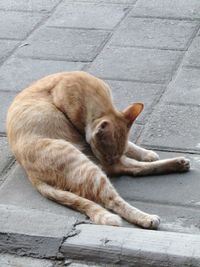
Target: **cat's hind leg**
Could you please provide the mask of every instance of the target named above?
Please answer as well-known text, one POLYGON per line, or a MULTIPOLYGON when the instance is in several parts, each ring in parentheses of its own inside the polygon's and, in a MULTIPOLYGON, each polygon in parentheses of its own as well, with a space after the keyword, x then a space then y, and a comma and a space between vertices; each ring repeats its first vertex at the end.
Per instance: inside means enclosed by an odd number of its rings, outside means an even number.
POLYGON ((159 224, 159 218, 155 215, 150 215, 139 210, 133 207, 120 197, 114 188, 104 172, 72 144, 63 140, 45 139, 40 139, 33 142, 31 146, 27 146, 25 150, 26 155, 24 155, 25 160, 23 164, 32 182, 40 192, 47 197, 52 199, 64 205, 71 207, 87 214, 92 221, 96 223, 112 225, 120 225, 120 218, 116 215, 111 213, 99 205, 101 205, 115 212, 128 221, 146 228, 157 228, 159 224))
POLYGON ((92 181, 92 177, 98 176, 100 169, 72 144, 64 140, 44 138, 30 141, 26 140, 26 145, 23 146, 23 158, 21 162, 26 171, 31 182, 41 194, 50 199, 86 214, 91 220, 97 224, 102 224, 120 226, 121 224, 121 219, 119 216, 108 211, 101 206, 92 201, 92 197, 89 201, 90 191, 92 183, 97 181, 96 180, 92 181))
POLYGON ((58 189, 47 184, 39 180, 33 179, 34 183, 35 186, 40 193, 44 196, 56 202, 71 208, 79 211, 82 213, 86 214, 91 220, 97 224, 108 225, 116 226, 120 226, 122 222, 121 223, 121 219, 119 216, 109 212, 101 206, 85 198, 79 196, 71 192, 66 191, 58 189))

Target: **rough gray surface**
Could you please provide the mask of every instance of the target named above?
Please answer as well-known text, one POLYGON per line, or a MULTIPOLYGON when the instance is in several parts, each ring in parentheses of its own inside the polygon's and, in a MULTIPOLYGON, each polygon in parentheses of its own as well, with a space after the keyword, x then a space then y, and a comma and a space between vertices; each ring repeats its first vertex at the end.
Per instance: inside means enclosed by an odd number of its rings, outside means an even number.
POLYGON ((42 259, 44 260, 35 259, 27 257, 21 257, 13 255, 5 254, 1 254, 0 257, 0 266, 3 267, 53 267, 53 261, 47 260, 42 259))
POLYGON ((10 12, 0 11, 0 38, 8 38, 21 39, 25 38, 30 31, 42 20, 43 16, 44 15, 33 13, 26 13, 11 11, 10 12))
POLYGON ((100 263, 107 262, 127 266, 139 266, 144 267, 151 266, 160 267, 175 266, 179 267, 198 266, 200 265, 200 235, 195 236, 187 234, 181 234, 152 231, 124 228, 111 227, 107 226, 80 225, 76 229, 81 231, 78 235, 67 239, 62 246, 61 250, 65 256, 69 256, 76 259, 80 259, 95 260, 100 263))
MULTIPOLYGON (((111 4, 109 3, 122 4, 135 4, 137 0, 80 0, 82 1, 78 0, 74 0, 73 2, 91 2, 100 3, 104 3, 111 4)), ((63 1, 68 1, 66 0, 65 0, 63 1)))
POLYGON ((194 40, 191 45, 188 51, 184 60, 184 65, 194 67, 200 67, 200 35, 198 35, 194 40))
POLYGON ((16 94, 17 93, 11 92, 1 92, 1 89, 0 92, 0 133, 4 133, 5 136, 6 126, 6 119, 7 111, 16 94))
POLYGON ((181 56, 182 52, 178 51, 160 50, 125 47, 106 47, 102 52, 94 61, 89 69, 89 72, 106 79, 112 78, 113 79, 120 80, 143 81, 147 82, 164 83, 169 82, 173 71, 181 56))
POLYGON ((167 49, 172 49, 185 50, 194 32, 197 28, 198 23, 189 21, 168 20, 148 18, 138 18, 128 17, 118 28, 115 33, 111 40, 111 45, 128 46, 134 46, 149 47, 167 49))
POLYGON ((6 137, 0 137, 0 184, 1 182, 1 173, 3 173, 11 162, 13 161, 13 157, 10 151, 7 141, 6 137))
POLYGON ((45 60, 26 58, 22 58, 12 57, 1 66, 0 69, 1 76, 0 83, 0 90, 19 91, 23 89, 35 80, 36 80, 45 76, 53 73, 65 71, 80 70, 83 68, 84 64, 79 62, 73 62, 50 60, 45 60))
POLYGON ((194 155, 190 155, 179 153, 168 153, 159 153, 162 158, 171 158, 177 156, 185 156, 191 160, 191 171, 187 173, 182 173, 163 175, 144 177, 132 178, 134 177, 125 176, 114 178, 112 178, 112 182, 122 196, 128 200, 134 201, 135 200, 143 201, 151 203, 165 204, 168 205, 189 206, 199 208, 200 202, 200 196, 198 190, 196 190, 199 186, 199 178, 200 160, 200 156, 194 155))
POLYGON ((32 185, 29 181, 26 175, 20 166, 17 163, 13 168, 8 177, 0 189, 0 204, 14 205, 19 207, 32 210, 41 211, 58 215, 68 216, 69 220, 73 220, 73 221, 78 219, 83 220, 85 219, 85 215, 80 214, 80 213, 67 208, 54 202, 47 199, 40 194, 32 185), (23 194, 19 193, 23 191, 23 194))
POLYGON ((50 11, 58 2, 59 4, 59 0, 42 0, 44 1, 38 0, 30 0, 26 1, 22 0, 3 0, 5 1, 0 1, 0 9, 9 10, 28 11, 50 11))
POLYGON ((163 97, 163 101, 171 103, 187 104, 192 105, 200 105, 200 69, 194 68, 181 68, 179 72, 176 77, 172 82, 163 97))
POLYGON ((144 16, 168 18, 173 18, 186 19, 191 20, 200 19, 200 4, 199 0, 190 0, 188 3, 188 0, 139 0, 136 5, 131 14, 131 15, 138 16, 144 16))
POLYGON ((15 233, 4 233, 0 232, 0 254, 3 253, 15 254, 19 256, 27 256, 37 258, 56 258, 60 255, 59 250, 61 244, 63 240, 63 238, 48 237, 30 235, 26 235, 15 233))
MULTIPOLYGON (((156 176, 139 178, 127 177, 121 177, 113 178, 112 182, 119 193, 128 201, 133 204, 149 213, 155 213, 161 216, 163 220, 163 224, 161 224, 161 230, 176 231, 184 232, 199 233, 199 226, 200 212, 198 211, 200 203, 199 191, 198 188, 199 180, 200 156, 190 156, 192 164, 192 172, 185 174, 174 174, 162 176, 156 176)), ((52 215, 51 221, 58 216, 58 219, 66 216, 75 223, 75 221, 84 221, 86 216, 46 199, 37 192, 30 183, 21 168, 17 165, 4 183, 0 190, 0 203, 3 207, 7 205, 11 207, 15 206, 24 211, 21 216, 25 217, 25 212, 33 211, 32 220, 41 212, 48 215, 40 218, 41 221, 44 218, 52 215), (23 191, 23 195, 19 193, 23 191)), ((162 158, 169 158, 177 155, 173 153, 160 153, 162 158)), ((67 221, 60 225, 61 229, 67 225, 67 221)), ((50 227, 57 227, 56 225, 50 223, 50 227)), ((49 230, 47 227, 47 234, 49 230)))
POLYGON ((71 30, 73 29, 52 28, 42 27, 27 39, 27 43, 29 44, 18 49, 17 54, 23 56, 35 57, 43 59, 52 59, 74 61, 92 61, 97 54, 100 48, 103 43, 108 35, 108 31, 92 30, 83 30, 77 29, 71 30))
POLYGON ((165 88, 163 85, 144 83, 131 82, 123 81, 117 81, 107 80, 106 82, 108 83, 112 91, 113 99, 115 104, 119 110, 123 110, 124 109, 129 105, 134 102, 140 102, 144 103, 144 109, 140 116, 138 117, 137 122, 142 123, 146 121, 152 110, 152 108, 162 94, 165 88))
POLYGON ((57 9, 47 23, 48 26, 65 27, 87 28, 98 29, 98 28, 103 29, 111 29, 115 27, 121 20, 125 14, 127 10, 127 6, 117 5, 95 4, 97 3, 80 3, 82 2, 74 3, 69 3, 67 0, 59 5, 57 9), (105 17, 110 18, 105 20, 105 17), (73 14, 73 16, 70 15, 73 14))
POLYGON ((199 153, 200 149, 199 133, 200 129, 199 117, 200 115, 200 106, 180 105, 167 105, 161 104, 153 113, 150 119, 146 125, 140 141, 141 144, 153 147, 166 148, 173 150, 188 151, 195 152, 199 153))
POLYGON ((73 225, 76 221, 76 217, 71 217, 59 214, 54 214, 50 212, 33 209, 30 208, 26 209, 22 207, 11 205, 7 205, 0 204, 0 210, 1 214, 0 221, 1 229, 1 233, 11 233, 15 234, 16 233, 29 236, 33 235, 36 236, 42 236, 46 238, 50 237, 51 238, 61 238, 67 235, 71 230, 73 225))
MULTIPOLYGON (((141 200, 135 201, 128 198, 128 202, 132 205, 150 214, 154 214, 158 215, 161 219, 161 223, 158 230, 161 231, 175 232, 195 234, 196 235, 200 235, 200 216, 199 205, 194 206, 191 202, 191 206, 180 203, 168 203, 169 199, 166 198, 166 203, 164 202, 165 200, 161 199, 153 201, 153 200, 141 200)), ((136 228, 136 226, 125 221, 123 221, 123 227, 132 227, 136 228)), ((172 195, 171 190, 172 192, 173 182, 172 187, 166 188, 170 191, 170 196, 172 195)), ((152 182, 152 184, 156 185, 156 177, 152 182)), ((130 198, 134 199, 135 191, 130 198)), ((157 185, 154 192, 158 193, 157 185)), ((168 180, 170 185, 173 178, 172 176, 170 181, 168 180)), ((164 191, 161 185, 161 194, 164 191)), ((159 178, 158 179, 158 183, 160 183, 159 178)), ((163 196, 166 197, 166 195, 163 196)))
POLYGON ((19 43, 18 41, 10 40, 0 40, 0 63, 7 57, 18 44, 19 43))

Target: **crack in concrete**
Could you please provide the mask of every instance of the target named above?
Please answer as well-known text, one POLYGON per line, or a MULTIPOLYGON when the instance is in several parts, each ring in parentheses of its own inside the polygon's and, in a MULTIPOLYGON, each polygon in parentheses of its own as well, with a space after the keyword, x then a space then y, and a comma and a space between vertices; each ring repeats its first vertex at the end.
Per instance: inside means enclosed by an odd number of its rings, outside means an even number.
POLYGON ((77 226, 83 224, 93 224, 89 221, 83 220, 79 220, 77 219, 75 223, 72 225, 71 229, 67 234, 66 236, 63 236, 62 240, 58 249, 58 255, 60 260, 61 258, 64 259, 64 257, 61 251, 61 249, 65 241, 68 239, 78 235, 81 233, 81 230, 76 229, 77 226))

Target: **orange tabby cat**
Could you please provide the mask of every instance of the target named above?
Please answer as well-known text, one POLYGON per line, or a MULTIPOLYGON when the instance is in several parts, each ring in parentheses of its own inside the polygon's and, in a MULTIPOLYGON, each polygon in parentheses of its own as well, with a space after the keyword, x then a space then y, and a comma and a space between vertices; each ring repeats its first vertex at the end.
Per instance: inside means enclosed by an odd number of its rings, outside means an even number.
POLYGON ((7 120, 7 130, 9 143, 16 158, 26 171, 30 180, 40 193, 48 198, 85 213, 94 223, 121 226, 121 218, 105 209, 106 208, 113 211, 130 222, 146 228, 157 228, 160 221, 158 216, 145 213, 133 207, 120 197, 105 174, 114 175, 126 174, 136 176, 174 172, 180 172, 189 170, 190 165, 188 160, 182 157, 164 160, 160 160, 156 153, 139 147, 128 141, 128 135, 131 125, 143 109, 143 104, 139 103, 132 104, 128 108, 121 112, 116 109, 113 104, 110 90, 107 84, 101 80, 84 72, 66 72, 48 76, 34 83, 20 93, 14 100, 8 111, 7 120))

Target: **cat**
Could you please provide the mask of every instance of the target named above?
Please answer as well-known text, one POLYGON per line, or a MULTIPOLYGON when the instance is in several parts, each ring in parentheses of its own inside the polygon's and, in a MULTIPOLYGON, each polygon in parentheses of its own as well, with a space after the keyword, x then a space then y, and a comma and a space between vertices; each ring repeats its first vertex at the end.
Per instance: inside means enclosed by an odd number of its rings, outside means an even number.
POLYGON ((124 174, 134 176, 139 176, 189 171, 190 161, 183 157, 179 157, 171 159, 159 160, 159 156, 154 152, 140 147, 130 142, 128 137, 131 126, 143 109, 143 103, 133 103, 122 111, 118 111, 113 104, 111 91, 108 85, 102 80, 82 71, 76 71, 52 74, 37 81, 21 92, 16 96, 8 111, 7 118, 7 136, 12 151, 17 160, 25 170, 31 182, 43 196, 86 214, 94 223, 118 226, 122 224, 121 218, 144 228, 157 229, 160 222, 159 216, 145 213, 127 203, 115 190, 107 176, 124 174))

